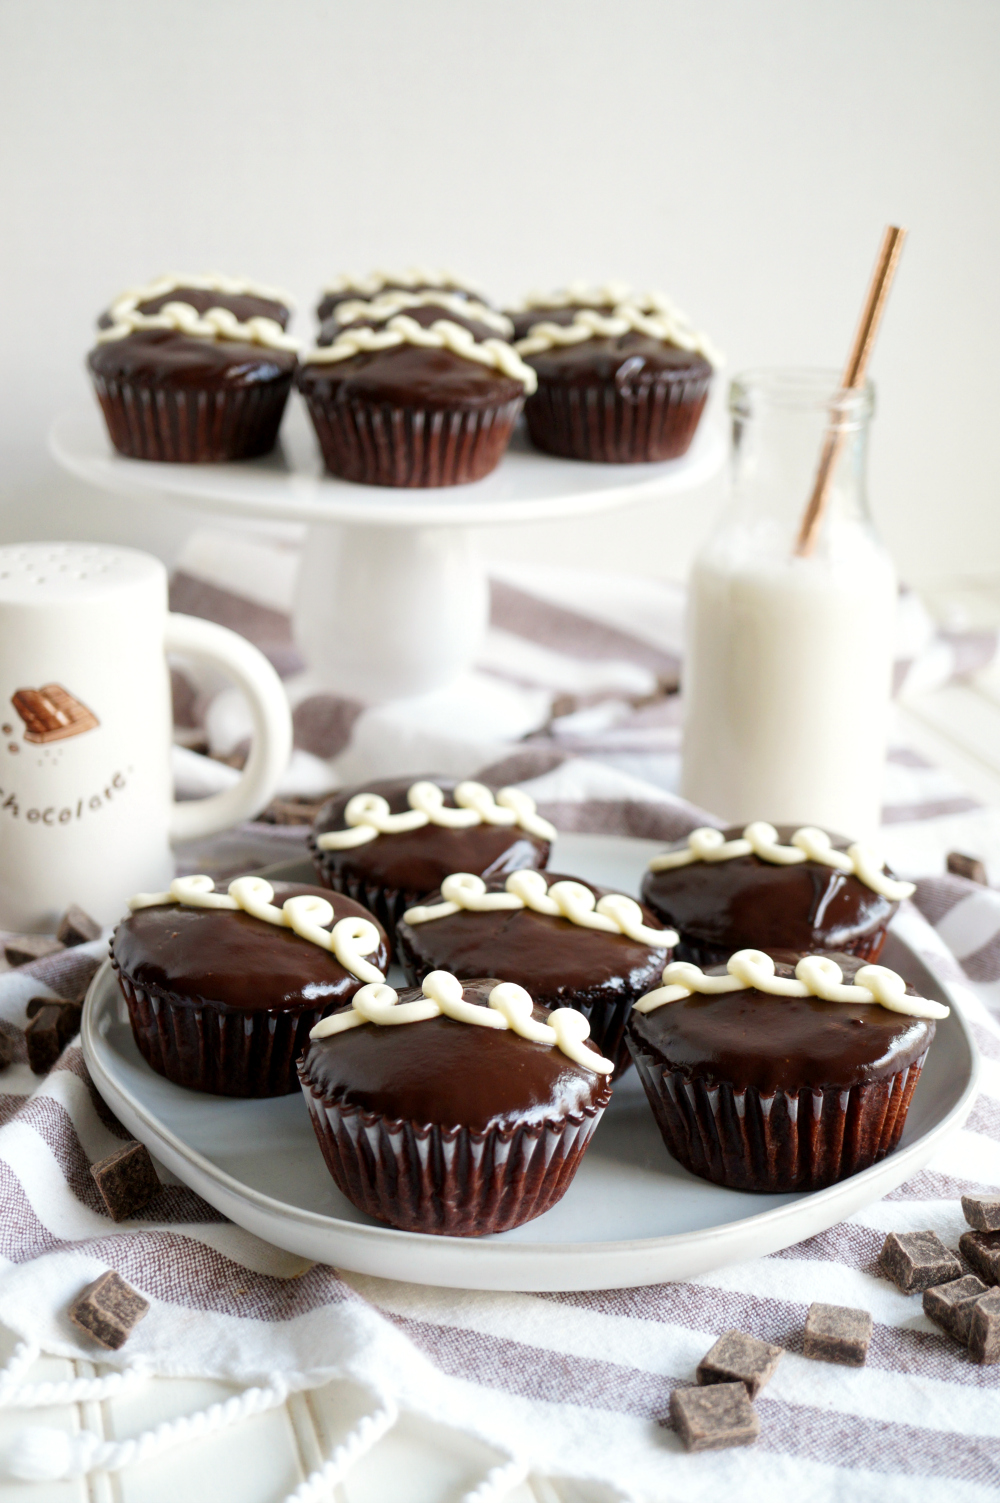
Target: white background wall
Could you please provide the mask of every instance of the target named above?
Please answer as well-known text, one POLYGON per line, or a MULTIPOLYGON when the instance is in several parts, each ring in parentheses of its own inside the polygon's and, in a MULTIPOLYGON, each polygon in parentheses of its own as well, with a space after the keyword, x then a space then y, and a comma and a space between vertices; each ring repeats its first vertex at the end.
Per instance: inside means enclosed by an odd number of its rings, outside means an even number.
MULTIPOLYGON (((755 363, 841 364, 883 224, 894 218, 912 229, 873 370, 881 393, 871 468, 875 513, 905 575, 916 581, 1000 569, 997 414, 1000 409, 1000 195, 1000 6, 991 0, 477 0, 0 0, 0 296, 0 538, 116 536, 172 553, 191 524, 187 515, 102 497, 59 474, 45 452, 46 427, 61 408, 91 401, 82 367, 95 313, 121 288, 169 269, 221 269, 288 286, 301 301, 300 331, 322 280, 341 269, 420 262, 449 264, 502 298, 579 275, 663 286, 728 351, 731 371, 755 363)), ((719 501, 719 484, 683 500, 647 504, 608 518, 493 534, 497 551, 678 576, 719 501)))

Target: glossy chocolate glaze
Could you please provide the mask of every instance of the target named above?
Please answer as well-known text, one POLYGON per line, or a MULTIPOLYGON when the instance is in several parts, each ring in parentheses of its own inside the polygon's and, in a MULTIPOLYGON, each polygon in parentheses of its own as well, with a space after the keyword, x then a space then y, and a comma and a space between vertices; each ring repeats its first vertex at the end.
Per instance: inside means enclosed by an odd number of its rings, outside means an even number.
POLYGON ((416 781, 430 781, 444 790, 446 806, 455 807, 452 793, 457 780, 432 774, 374 781, 340 792, 318 811, 310 843, 322 880, 338 887, 343 880, 352 880, 381 889, 392 889, 406 895, 408 907, 440 888, 445 877, 455 872, 467 872, 485 877, 503 877, 523 867, 544 868, 551 844, 514 826, 506 827, 481 824, 464 829, 448 829, 431 823, 414 831, 381 835, 363 845, 344 850, 321 851, 315 845, 316 834, 347 828, 343 814, 349 800, 358 792, 373 792, 385 798, 394 814, 408 809, 407 792, 416 781))
MULTIPOLYGON (((161 296, 139 304, 137 311, 144 314, 155 314, 169 302, 181 302, 193 307, 200 315, 211 308, 225 308, 232 312, 240 322, 246 322, 252 317, 266 317, 278 322, 284 330, 287 326, 290 316, 290 309, 280 302, 256 296, 227 294, 215 291, 180 286, 161 296)), ((105 311, 98 320, 98 327, 108 328, 113 322, 110 312, 105 311)))
MULTIPOLYGON (((893 1012, 878 1005, 829 1002, 813 997, 789 999, 751 989, 715 995, 695 994, 645 1014, 632 1012, 627 1033, 657 1061, 711 1086, 728 1084, 739 1090, 754 1088, 766 1096, 775 1091, 831 1088, 845 1090, 893 1075, 921 1057, 934 1037, 935 1023, 893 1012)), ((789 950, 774 950, 777 975, 791 977, 800 954, 789 950)), ((849 983, 864 962, 850 955, 833 953, 849 983)), ((723 974, 724 967, 712 967, 710 974, 723 974)))
MULTIPOLYGON (((491 1128, 536 1124, 604 1105, 608 1090, 605 1078, 576 1064, 556 1047, 527 1041, 512 1031, 479 1027, 442 1016, 421 1022, 394 1026, 365 1025, 311 1043, 299 1070, 305 1087, 315 1096, 395 1120, 485 1131, 491 1128)), ((465 983, 464 999, 485 1007, 496 980, 479 978, 465 983)), ((401 1003, 422 996, 417 988, 399 993, 401 1003)), ((549 1010, 535 1006, 535 1019, 545 1022, 549 1010)))
MULTIPOLYGON (((422 327, 428 328, 437 320, 444 319, 469 330, 479 343, 489 338, 501 337, 496 329, 475 319, 462 316, 441 305, 426 304, 400 309, 401 313, 411 318, 422 327)), ((363 327, 384 328, 389 321, 384 319, 360 318, 345 324, 338 324, 335 318, 331 317, 323 321, 317 340, 317 346, 330 345, 338 335, 346 330, 363 327)))
POLYGON ((405 344, 390 349, 357 355, 331 365, 305 363, 298 372, 298 385, 306 396, 334 403, 375 403, 421 410, 490 408, 522 399, 525 392, 522 383, 496 370, 443 349, 433 349, 405 344))
POLYGON ((398 287, 390 282, 379 289, 378 293, 367 296, 357 290, 324 294, 316 309, 316 317, 321 323, 328 319, 339 304, 346 301, 371 301, 373 297, 396 291, 410 293, 430 291, 444 291, 453 296, 466 298, 474 296, 476 301, 484 301, 479 294, 473 295, 467 288, 450 285, 432 284, 423 284, 418 286, 398 287))
MULTIPOLYGON (((717 862, 698 862, 657 873, 646 871, 641 896, 662 922, 676 926, 682 940, 676 955, 700 963, 723 959, 740 948, 788 948, 807 954, 822 949, 864 953, 866 960, 877 959, 888 923, 899 906, 855 878, 810 860, 794 865, 778 865, 750 855, 717 862)), ((788 844, 797 825, 776 826, 781 844, 788 844)), ((837 835, 830 835, 836 849, 846 850, 851 841, 837 835)), ((725 830, 726 840, 741 837, 742 826, 725 830)))
MULTIPOLYGON (((350 999, 363 983, 342 967, 334 955, 293 932, 240 911, 198 908, 171 904, 139 909, 119 924, 112 939, 112 961, 132 983, 146 990, 170 993, 175 1001, 208 1004, 223 1011, 258 1013, 277 1009, 304 1008, 324 1012, 350 999)), ((310 885, 274 882, 274 903, 279 906, 292 896, 318 894, 333 905, 334 918, 329 926, 347 916, 373 917, 349 898, 310 885)), ((390 954, 383 934, 378 952, 365 957, 385 973, 390 954)), ((216 891, 225 892, 225 886, 217 884, 216 891)))
POLYGON ((665 379, 690 380, 708 380, 712 373, 712 366, 703 356, 631 330, 624 335, 596 338, 575 345, 558 347, 523 357, 537 371, 540 382, 563 387, 575 387, 611 383, 637 391, 665 379))
POLYGON ((134 332, 122 338, 96 345, 88 354, 88 365, 93 373, 108 382, 122 382, 146 387, 238 389, 270 383, 289 385, 297 362, 295 352, 231 340, 199 338, 168 329, 153 329, 134 332))
POLYGON ((541 322, 548 322, 563 326, 569 325, 577 312, 584 308, 590 308, 609 316, 613 310, 613 305, 609 303, 591 303, 563 305, 556 307, 539 306, 528 310, 505 310, 514 325, 514 339, 518 340, 527 337, 532 327, 541 322))
MULTIPOLYGON (((546 915, 526 909, 479 912, 464 910, 447 917, 412 926, 403 921, 397 927, 398 957, 412 984, 417 984, 433 969, 446 969, 463 979, 494 972, 524 987, 541 1006, 573 1006, 580 1002, 633 1000, 658 984, 669 950, 645 945, 624 936, 578 926, 561 917, 546 915)), ((581 882, 599 898, 613 890, 546 871, 548 885, 564 879, 581 882)), ((657 928, 657 919, 646 908, 643 921, 657 928)), ((487 883, 490 892, 503 890, 503 880, 487 883)), ((439 892, 426 899, 429 905, 441 900, 439 892)))

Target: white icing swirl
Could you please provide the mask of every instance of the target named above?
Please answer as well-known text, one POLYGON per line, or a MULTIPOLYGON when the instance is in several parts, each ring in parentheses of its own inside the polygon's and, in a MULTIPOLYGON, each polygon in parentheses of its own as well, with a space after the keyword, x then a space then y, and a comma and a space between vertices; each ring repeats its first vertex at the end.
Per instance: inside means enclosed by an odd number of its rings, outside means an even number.
POLYGON ((344 811, 346 830, 325 832, 317 837, 316 843, 320 850, 352 849, 383 835, 411 831, 433 824, 446 828, 469 828, 482 823, 509 827, 516 826, 539 838, 551 841, 557 838, 556 828, 537 813, 534 800, 522 791, 514 788, 500 788, 495 799, 491 790, 479 782, 463 781, 452 792, 456 807, 445 806, 443 790, 429 781, 419 781, 410 787, 407 794, 409 810, 392 815, 388 802, 380 795, 366 792, 355 794, 348 802, 344 811))
POLYGON ((264 878, 250 876, 239 877, 230 883, 226 894, 216 893, 214 879, 204 874, 175 878, 167 892, 137 894, 128 901, 130 911, 172 903, 193 907, 244 911, 256 918, 279 927, 287 927, 308 941, 333 953, 343 968, 365 983, 381 983, 384 979, 383 973, 362 957, 377 951, 381 941, 379 931, 371 921, 358 915, 341 919, 327 930, 334 917, 334 907, 319 894, 303 894, 291 897, 279 908, 273 904, 274 889, 264 878))
POLYGON ((353 996, 350 1008, 327 1016, 312 1028, 310 1038, 316 1041, 368 1023, 384 1026, 421 1022, 443 1015, 463 1023, 497 1029, 509 1029, 529 1041, 554 1046, 574 1062, 599 1074, 610 1074, 615 1064, 584 1046, 591 1030, 586 1018, 574 1009, 562 1008, 550 1012, 547 1024, 538 1022, 532 1015, 533 1003, 529 993, 517 984, 501 982, 490 992, 487 1008, 465 1001, 462 982, 451 973, 439 970, 429 973, 422 983, 423 998, 400 1004, 395 990, 385 984, 365 986, 353 996))
POLYGON ((384 322, 409 308, 431 306, 443 308, 455 316, 473 319, 495 329, 503 339, 509 340, 514 332, 513 323, 507 316, 473 299, 445 291, 424 291, 420 292, 388 291, 377 296, 371 301, 353 299, 339 303, 331 315, 338 324, 346 324, 361 319, 384 322))
POLYGON ((109 310, 112 320, 117 322, 119 317, 135 311, 140 306, 179 288, 215 292, 231 296, 247 296, 277 303, 293 311, 295 306, 294 300, 287 292, 242 278, 235 278, 216 273, 199 276, 165 275, 144 286, 128 289, 116 299, 109 310))
POLYGON ((915 884, 892 878, 882 870, 883 862, 875 851, 861 843, 854 843, 844 852, 834 849, 829 834, 815 827, 803 827, 795 831, 788 846, 780 844, 775 827, 765 821, 755 821, 745 827, 742 838, 726 841, 720 830, 702 826, 689 834, 687 847, 664 853, 651 859, 648 870, 655 872, 682 867, 699 861, 714 863, 752 854, 771 864, 791 865, 810 860, 855 877, 872 890, 894 902, 909 898, 916 891, 915 884))
POLYGON ((446 290, 469 293, 478 296, 478 292, 448 270, 411 267, 399 272, 377 270, 367 275, 344 273, 337 277, 323 289, 325 294, 337 296, 347 293, 353 293, 369 299, 388 289, 440 288, 446 290))
POLYGON ((545 320, 531 328, 527 337, 517 341, 514 347, 521 356, 528 356, 559 347, 572 346, 597 338, 621 336, 630 332, 636 332, 701 355, 715 367, 722 365, 725 358, 705 334, 696 331, 683 316, 663 300, 662 305, 647 313, 629 303, 618 304, 609 315, 587 307, 578 311, 569 325, 562 325, 545 320))
POLYGON ((627 282, 613 280, 601 285, 590 284, 586 279, 575 279, 562 288, 549 292, 535 290, 526 295, 517 311, 527 312, 537 307, 554 309, 575 306, 594 308, 616 307, 620 304, 628 303, 634 306, 644 306, 627 282))
POLYGON ((137 311, 121 312, 110 327, 99 330, 96 339, 98 344, 120 340, 137 331, 157 329, 169 329, 194 338, 237 341, 293 352, 301 349, 301 341, 286 334, 276 320, 258 315, 242 323, 228 308, 210 308, 202 315, 190 304, 170 301, 156 314, 143 314, 137 311))
POLYGON ((942 1019, 949 1015, 950 1008, 933 1000, 908 996, 904 979, 896 972, 880 965, 865 965, 858 970, 853 984, 844 984, 842 968, 829 956, 802 956, 795 967, 795 979, 776 976, 774 960, 763 951, 744 949, 735 953, 727 962, 727 975, 708 975, 691 962, 670 962, 662 973, 663 985, 635 1002, 635 1011, 645 1014, 694 994, 720 994, 753 988, 772 995, 797 998, 813 996, 832 1002, 878 1004, 890 1011, 921 1019, 942 1019))
POLYGON ((559 881, 548 886, 544 873, 531 869, 515 871, 506 879, 504 892, 489 892, 481 876, 465 873, 452 874, 445 879, 441 888, 443 902, 429 906, 415 906, 402 915, 408 924, 417 925, 450 916, 462 910, 478 912, 527 908, 545 915, 565 918, 577 926, 625 936, 645 945, 669 948, 677 943, 678 935, 673 929, 654 929, 644 924, 641 905, 623 894, 608 894, 597 900, 589 887, 572 880, 559 881))
POLYGON ((313 347, 302 356, 303 364, 333 364, 358 355, 409 344, 420 347, 446 349, 457 356, 494 369, 522 383, 529 395, 537 388, 537 374, 523 362, 513 346, 498 338, 477 341, 471 331, 447 319, 438 319, 427 329, 406 314, 397 314, 389 319, 382 330, 365 327, 341 332, 331 345, 313 347))

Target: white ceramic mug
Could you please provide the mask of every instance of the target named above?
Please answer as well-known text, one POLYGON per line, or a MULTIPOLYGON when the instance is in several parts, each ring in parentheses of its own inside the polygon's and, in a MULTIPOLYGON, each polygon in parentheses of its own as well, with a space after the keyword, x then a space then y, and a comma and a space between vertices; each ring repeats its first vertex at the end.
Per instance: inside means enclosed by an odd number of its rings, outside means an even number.
POLYGON ((269 800, 291 754, 291 720, 281 682, 264 656, 241 636, 211 622, 167 612, 167 574, 159 560, 132 549, 73 543, 34 543, 0 547, 0 928, 22 931, 50 930, 65 907, 75 901, 101 923, 115 922, 132 892, 163 889, 174 873, 170 841, 212 834, 258 812, 269 800), (174 803, 171 770, 171 703, 167 651, 209 661, 237 683, 249 700, 254 720, 252 747, 239 784, 203 800, 174 803))

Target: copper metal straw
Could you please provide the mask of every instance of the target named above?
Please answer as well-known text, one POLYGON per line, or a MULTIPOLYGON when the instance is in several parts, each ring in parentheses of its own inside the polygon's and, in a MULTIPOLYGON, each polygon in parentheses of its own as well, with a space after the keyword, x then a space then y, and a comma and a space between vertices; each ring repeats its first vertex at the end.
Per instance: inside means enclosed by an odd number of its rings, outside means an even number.
MULTIPOLYGON (((864 385, 868 365, 907 232, 905 228, 889 225, 885 231, 859 322, 841 381, 841 389, 857 389, 864 385)), ((796 556, 809 557, 815 549, 828 502, 834 473, 845 437, 843 429, 832 424, 826 436, 811 495, 802 519, 795 547, 796 556)))

